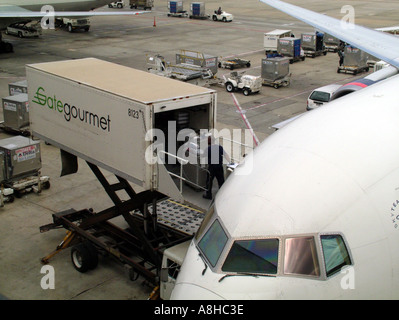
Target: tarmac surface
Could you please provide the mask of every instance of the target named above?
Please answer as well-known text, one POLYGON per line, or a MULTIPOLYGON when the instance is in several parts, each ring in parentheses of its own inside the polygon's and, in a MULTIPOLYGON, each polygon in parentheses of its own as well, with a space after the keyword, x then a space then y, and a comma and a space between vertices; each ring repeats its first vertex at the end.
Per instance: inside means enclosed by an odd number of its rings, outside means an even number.
MULTIPOLYGON (((4 34, 3 39, 14 43, 14 53, 0 55, 0 97, 8 97, 8 83, 25 79, 25 64, 93 57, 147 71, 146 54, 159 53, 172 62, 180 49, 192 50, 220 57, 237 57, 251 60, 251 68, 237 69, 253 75, 260 75, 261 59, 265 57, 263 46, 263 33, 278 29, 290 29, 297 36, 304 32, 312 32, 314 28, 275 10, 256 0, 240 1, 205 1, 206 10, 209 15, 219 7, 234 15, 234 21, 229 23, 184 18, 168 17, 166 1, 156 2, 152 12, 139 16, 109 17, 92 17, 90 31, 69 33, 65 30, 43 30, 43 35, 35 39, 21 39, 4 34)), ((30 193, 0 208, 0 298, 16 299, 95 300, 145 300, 153 289, 140 278, 133 282, 124 274, 124 269, 111 260, 100 257, 100 264, 95 270, 82 274, 76 271, 71 264, 69 249, 64 250, 49 261, 55 272, 55 289, 42 289, 41 282, 44 274, 40 259, 55 249, 65 235, 65 229, 59 229, 40 234, 39 227, 52 222, 51 214, 71 208, 79 209, 90 208, 99 211, 113 204, 84 161, 79 161, 79 173, 72 175, 60 177, 61 164, 59 150, 52 146, 41 143, 42 174, 50 176, 51 188, 39 194, 30 193)), ((277 89, 263 85, 260 93, 246 96, 241 93, 234 93, 239 105, 235 105, 231 94, 219 86, 212 86, 217 92, 217 128, 252 128, 257 139, 262 141, 274 132, 273 125, 305 112, 307 96, 314 88, 333 83, 344 84, 365 75, 337 74, 338 54, 329 52, 326 56, 311 58, 290 65, 291 85, 277 89)), ((287 2, 338 18, 342 18, 341 6, 352 5, 355 9, 355 23, 372 28, 398 25, 399 7, 398 1, 361 1, 291 0, 287 2)), ((195 204, 206 210, 210 202, 202 198, 195 204)), ((219 69, 218 76, 228 75, 229 70, 219 69)), ((130 10, 127 5, 124 9, 109 9, 104 7, 98 10, 130 10)), ((0 132, 0 138, 11 137, 8 133, 0 132)), ((189 10, 188 1, 184 9, 189 10)), ((0 111, 0 120, 4 114, 0 111)))

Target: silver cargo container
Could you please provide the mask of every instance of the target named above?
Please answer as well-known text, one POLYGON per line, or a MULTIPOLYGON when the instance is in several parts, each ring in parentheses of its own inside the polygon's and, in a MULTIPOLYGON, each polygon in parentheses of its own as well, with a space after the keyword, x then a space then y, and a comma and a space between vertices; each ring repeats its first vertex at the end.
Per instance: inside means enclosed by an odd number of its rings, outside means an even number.
POLYGON ((181 50, 181 52, 176 54, 176 64, 182 64, 182 63, 194 65, 209 69, 212 71, 213 75, 217 74, 218 68, 218 57, 207 54, 204 54, 200 52, 185 50, 181 50))
POLYGON ((262 60, 261 75, 262 79, 267 79, 265 80, 273 81, 281 79, 285 77, 289 74, 289 65, 290 63, 289 58, 281 57, 274 57, 272 58, 263 58, 262 60))
POLYGON ((4 161, 2 162, 4 165, 4 180, 9 181, 29 176, 38 172, 42 168, 40 149, 40 141, 35 141, 29 138, 21 136, 12 137, 0 140, 0 151, 4 153, 4 161))
POLYGON ((278 43, 277 52, 282 55, 284 56, 293 57, 299 57, 301 54, 301 39, 297 38, 289 37, 279 38, 278 43))
POLYGON ((20 94, 6 97, 2 98, 2 102, 4 119, 4 126, 13 129, 18 130, 29 125, 29 107, 28 96, 25 92, 20 94))
POLYGON ((9 83, 9 95, 11 96, 16 95, 22 93, 27 93, 28 91, 28 89, 27 80, 21 80, 23 81, 18 81, 13 83, 9 83))
POLYGON ((344 66, 359 67, 365 67, 367 66, 368 54, 361 50, 357 48, 350 46, 346 46, 344 52, 344 59, 343 64, 344 66))
POLYGON ((327 49, 330 51, 337 51, 339 46, 340 46, 341 40, 329 34, 325 33, 324 32, 324 36, 323 40, 326 48, 327 49))

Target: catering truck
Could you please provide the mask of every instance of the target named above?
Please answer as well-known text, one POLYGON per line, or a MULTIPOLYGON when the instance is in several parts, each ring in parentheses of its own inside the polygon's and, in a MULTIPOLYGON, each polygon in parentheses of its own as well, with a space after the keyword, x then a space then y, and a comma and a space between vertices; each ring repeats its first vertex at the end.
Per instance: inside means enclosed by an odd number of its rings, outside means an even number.
MULTIPOLYGON (((29 96, 31 133, 33 137, 41 139, 61 149, 62 165, 62 175, 77 172, 77 157, 84 159, 97 178, 112 201, 114 205, 99 212, 88 209, 71 209, 53 214, 53 223, 42 227, 41 232, 62 226, 70 231, 54 253, 71 246, 71 257, 74 267, 82 273, 97 266, 97 254, 103 252, 110 254, 127 267, 131 276, 139 274, 158 287, 165 252, 173 246, 190 240, 204 215, 203 210, 187 203, 181 193, 185 179, 178 168, 187 163, 187 159, 178 157, 179 146, 183 145, 187 136, 214 128, 216 119, 216 91, 93 58, 80 59, 27 65, 26 69, 29 96), (108 220, 122 215, 127 228, 122 230, 108 220), (100 169, 105 169, 115 176, 105 177, 100 169), (159 208, 164 201, 168 201, 168 209, 159 208), (122 195, 129 198, 122 199, 119 191, 125 191, 122 195), (175 214, 173 218, 160 215, 175 214)), ((53 253, 41 259, 46 264, 53 253)))

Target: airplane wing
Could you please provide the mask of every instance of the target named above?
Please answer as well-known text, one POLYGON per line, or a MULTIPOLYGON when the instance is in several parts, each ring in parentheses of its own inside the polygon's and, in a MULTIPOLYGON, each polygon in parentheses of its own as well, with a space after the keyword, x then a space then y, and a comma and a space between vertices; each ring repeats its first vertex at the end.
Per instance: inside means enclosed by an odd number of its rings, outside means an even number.
POLYGON ((393 26, 391 27, 387 27, 377 28, 374 30, 385 32, 392 33, 396 34, 399 33, 399 26, 393 26))
POLYGON ((277 0, 260 0, 260 1, 294 17, 312 26, 321 31, 325 32, 370 54, 398 68, 399 68, 399 38, 392 35, 353 24, 349 24, 340 20, 293 5, 277 0))
POLYGON ((46 16, 53 15, 56 17, 77 17, 100 16, 106 16, 113 15, 111 16, 126 15, 137 15, 147 13, 150 11, 56 11, 52 12, 40 11, 31 11, 18 6, 12 5, 0 5, 0 18, 41 18, 46 16))

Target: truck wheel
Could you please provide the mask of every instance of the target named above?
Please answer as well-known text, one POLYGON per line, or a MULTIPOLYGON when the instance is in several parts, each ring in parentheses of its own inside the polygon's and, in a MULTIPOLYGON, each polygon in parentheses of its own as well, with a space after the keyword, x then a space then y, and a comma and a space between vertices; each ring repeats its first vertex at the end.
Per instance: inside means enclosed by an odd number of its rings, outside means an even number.
POLYGON ((72 25, 70 24, 68 24, 67 27, 68 32, 72 33, 73 31, 72 25))
POLYGON ((226 17, 223 17, 222 20, 224 22, 226 22, 226 17))
POLYGON ((228 92, 232 92, 234 91, 234 87, 232 83, 231 82, 227 82, 225 85, 226 89, 228 92))
POLYGON ((247 68, 248 66, 248 69, 251 65, 249 61, 246 65, 247 68))
POLYGON ((72 247, 71 252, 71 259, 75 269, 80 272, 84 273, 91 269, 94 269, 98 263, 98 259, 97 252, 94 252, 95 248, 91 243, 87 242, 82 242, 72 247))
POLYGON ((214 20, 212 21, 217 21, 217 19, 216 15, 213 15, 212 19, 214 20))
POLYGON ((251 93, 251 90, 246 88, 244 90, 243 88, 243 93, 246 97, 247 96, 251 93))
POLYGON ((120 3, 118 3, 117 6, 117 8, 122 8, 122 4, 120 3))

